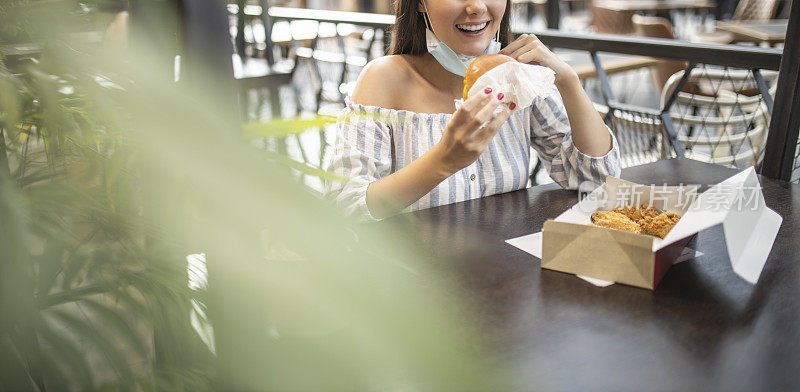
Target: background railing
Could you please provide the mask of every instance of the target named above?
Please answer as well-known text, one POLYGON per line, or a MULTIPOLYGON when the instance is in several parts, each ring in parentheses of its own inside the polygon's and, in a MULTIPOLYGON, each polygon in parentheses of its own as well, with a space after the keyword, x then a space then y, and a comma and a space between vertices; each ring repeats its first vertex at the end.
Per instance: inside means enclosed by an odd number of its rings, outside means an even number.
MULTIPOLYGON (((532 32, 551 48, 558 48, 588 51, 595 66, 600 84, 602 104, 597 106, 616 135, 620 145, 624 166, 631 166, 665 158, 686 156, 698 160, 740 168, 761 163, 763 159, 768 125, 774 103, 769 85, 776 83, 781 56, 781 50, 729 45, 696 44, 673 40, 605 35, 579 35, 547 30, 543 32, 532 32), (604 70, 604 65, 599 56, 601 52, 631 55, 641 55, 688 62, 686 69, 670 78, 663 88, 658 109, 618 101, 604 70)), ((636 86, 624 85, 621 88, 636 89, 636 86)))

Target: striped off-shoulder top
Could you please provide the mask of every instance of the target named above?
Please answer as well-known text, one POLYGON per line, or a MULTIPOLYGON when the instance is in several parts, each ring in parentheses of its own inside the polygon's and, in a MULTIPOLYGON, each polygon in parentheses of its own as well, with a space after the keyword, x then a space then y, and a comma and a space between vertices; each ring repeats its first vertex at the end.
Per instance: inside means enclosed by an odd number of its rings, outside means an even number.
MULTIPOLYGON (((612 133, 613 148, 605 155, 598 157, 588 156, 577 149, 572 142, 570 126, 560 94, 554 87, 550 95, 537 100, 529 107, 516 111, 501 128, 483 153, 475 162, 452 175, 403 211, 412 211, 522 189, 528 186, 531 149, 535 150, 552 179, 564 188, 575 189, 583 182, 588 181, 601 184, 607 175, 618 176, 620 171, 620 157, 616 139, 612 133)), ((421 113, 355 104, 347 97, 346 105, 337 122, 337 131, 330 171, 350 181, 331 181, 327 183, 327 195, 349 215, 365 220, 374 220, 366 204, 366 192, 369 184, 402 168, 428 151, 439 142, 453 114, 447 113, 421 113)))

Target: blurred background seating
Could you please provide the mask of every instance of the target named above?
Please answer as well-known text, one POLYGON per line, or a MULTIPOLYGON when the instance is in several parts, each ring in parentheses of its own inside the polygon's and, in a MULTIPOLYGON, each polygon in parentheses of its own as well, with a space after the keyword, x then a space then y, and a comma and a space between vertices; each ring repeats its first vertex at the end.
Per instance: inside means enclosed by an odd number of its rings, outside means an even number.
MULTIPOLYGON (((689 62, 614 52, 597 53, 596 61, 590 57, 591 51, 556 46, 552 49, 576 69, 588 93, 615 132, 626 153, 626 166, 676 156, 674 142, 683 144, 686 155, 696 159, 738 167, 761 162, 770 110, 751 72, 745 69, 699 64, 683 83, 679 83, 689 62), (666 135, 660 112, 672 113, 676 135, 666 135), (609 108, 607 98, 612 96, 614 104, 628 105, 625 110, 609 108), (679 84, 681 90, 672 103, 668 102, 671 91, 679 84)), ((234 66, 242 89, 243 113, 249 121, 317 114, 336 115, 343 107, 344 97, 351 92, 359 73, 370 60, 386 53, 393 19, 389 0, 312 1, 236 0, 229 3, 230 32, 235 48, 234 66)), ((556 26, 566 33, 612 34, 628 37, 647 37, 686 43, 692 41, 782 46, 781 40, 743 42, 737 34, 714 28, 749 21, 767 21, 779 27, 761 27, 778 34, 786 31, 785 21, 771 19, 778 15, 787 15, 791 1, 781 0, 584 0, 512 0, 512 30, 519 32, 544 32, 547 26, 556 26)), ((309 150, 322 151, 332 138, 324 132, 309 150)), ((533 171, 534 182, 548 182, 546 173, 533 171)), ((776 75, 764 73, 766 81, 774 83, 776 75)), ((325 160, 322 156, 317 163, 322 168, 325 160)))
MULTIPOLYGON (((779 4, 779 0, 740 0, 735 10, 732 20, 740 22, 745 21, 761 21, 773 19, 775 17, 779 4)), ((700 42, 725 44, 734 42, 737 36, 730 32, 713 29, 713 31, 701 32, 696 33, 696 40, 700 42)))

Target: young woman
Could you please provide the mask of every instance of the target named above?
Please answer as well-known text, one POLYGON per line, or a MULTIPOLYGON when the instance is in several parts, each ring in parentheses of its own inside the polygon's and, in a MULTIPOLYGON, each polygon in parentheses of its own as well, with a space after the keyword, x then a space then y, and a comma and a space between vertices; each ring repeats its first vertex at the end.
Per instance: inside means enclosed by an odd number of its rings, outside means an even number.
POLYGON ((523 35, 512 42, 509 25, 510 0, 396 0, 396 21, 390 55, 372 61, 363 71, 339 121, 332 165, 332 172, 351 181, 330 183, 329 194, 347 213, 366 220, 382 219, 400 212, 421 209, 521 189, 527 186, 531 146, 535 149, 551 177, 564 188, 574 189, 583 181, 602 183, 607 175, 619 175, 619 154, 616 141, 582 88, 575 72, 532 35, 523 35), (474 57, 499 51, 520 62, 545 66, 556 72, 555 87, 550 94, 526 108, 517 108, 514 102, 501 102, 504 93, 487 88, 484 93, 471 97, 456 111, 454 101, 462 95, 464 71, 474 57))

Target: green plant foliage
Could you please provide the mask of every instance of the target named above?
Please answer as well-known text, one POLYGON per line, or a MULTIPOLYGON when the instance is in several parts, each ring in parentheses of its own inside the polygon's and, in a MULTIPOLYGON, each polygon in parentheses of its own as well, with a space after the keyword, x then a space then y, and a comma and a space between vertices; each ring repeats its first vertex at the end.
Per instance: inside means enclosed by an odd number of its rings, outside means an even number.
POLYGON ((388 226, 363 225, 344 218, 333 207, 299 183, 292 170, 331 181, 341 180, 317 168, 253 146, 252 138, 281 138, 331 124, 330 117, 244 125, 232 122, 219 95, 204 85, 173 84, 163 66, 163 53, 153 52, 152 45, 134 41, 124 52, 104 50, 81 34, 89 17, 78 2, 51 0, 3 4, 0 21, 18 20, 1 28, 2 42, 38 41, 42 50, 33 56, 10 56, 6 45, 0 66, 0 116, 7 168, 0 171, 0 390, 327 390, 504 390, 504 381, 468 325, 470 311, 457 303, 427 258, 388 226), (207 288, 188 286, 186 255, 204 252, 208 270, 207 288), (210 338, 197 330, 212 331, 210 338))

